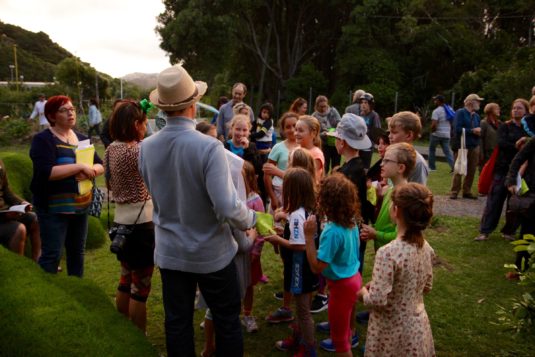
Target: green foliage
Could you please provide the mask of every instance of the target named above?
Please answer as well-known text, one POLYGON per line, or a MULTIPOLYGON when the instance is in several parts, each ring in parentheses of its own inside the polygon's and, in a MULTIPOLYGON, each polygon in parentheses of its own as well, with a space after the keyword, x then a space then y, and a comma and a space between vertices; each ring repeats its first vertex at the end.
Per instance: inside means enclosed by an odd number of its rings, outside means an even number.
POLYGON ((100 219, 95 217, 89 216, 88 223, 88 232, 86 244, 86 248, 90 250, 91 249, 95 249, 100 247, 107 242, 108 235, 106 231, 101 223, 100 219))
POLYGON ((58 64, 56 70, 56 77, 57 81, 66 86, 70 91, 71 97, 80 99, 80 96, 87 99, 96 96, 95 85, 96 77, 98 77, 99 96, 107 97, 107 90, 109 86, 110 79, 97 73, 97 71, 87 63, 83 62, 78 58, 74 57, 70 57, 65 59, 58 64))
POLYGON ((11 190, 24 199, 29 202, 31 202, 32 195, 30 189, 33 167, 31 160, 27 154, 8 152, 0 152, 0 157, 3 161, 7 169, 8 180, 11 190))
POLYGON ((518 275, 520 280, 519 285, 526 287, 528 291, 521 294, 520 298, 514 298, 511 306, 507 308, 500 306, 497 312, 498 316, 498 324, 516 333, 527 332, 533 332, 535 325, 535 267, 535 259, 534 255, 535 251, 535 236, 531 234, 525 234, 522 239, 512 242, 514 246, 513 250, 516 252, 527 252, 529 255, 529 263, 523 260, 520 269, 515 264, 506 264, 504 268, 513 269, 518 275))
POLYGON ((17 60, 19 67, 19 75, 24 75, 24 81, 53 81, 56 64, 65 58, 73 56, 70 53, 51 40, 48 35, 42 32, 35 33, 16 26, 0 22, 0 80, 10 80, 10 72, 9 65, 14 64, 13 51, 13 45, 17 45, 17 60))
POLYGON ((30 133, 32 129, 32 123, 26 119, 7 118, 9 119, 0 120, 0 144, 6 144, 15 141, 19 141, 26 138, 30 133))
MULTIPOLYGON (((286 94, 287 102, 284 107, 288 107, 295 98, 299 97, 308 98, 309 92, 309 88, 313 88, 313 100, 318 95, 325 95, 328 88, 328 81, 322 73, 311 63, 306 63, 301 68, 297 75, 289 79, 286 83, 286 94)), ((312 108, 314 103, 309 104, 312 108)))
POLYGON ((157 356, 157 353, 140 330, 116 311, 112 303, 99 287, 89 279, 80 279, 60 274, 54 275, 46 273, 31 260, 16 255, 0 246, 0 276, 5 288, 1 290, 0 320, 2 355, 15 356, 157 356))

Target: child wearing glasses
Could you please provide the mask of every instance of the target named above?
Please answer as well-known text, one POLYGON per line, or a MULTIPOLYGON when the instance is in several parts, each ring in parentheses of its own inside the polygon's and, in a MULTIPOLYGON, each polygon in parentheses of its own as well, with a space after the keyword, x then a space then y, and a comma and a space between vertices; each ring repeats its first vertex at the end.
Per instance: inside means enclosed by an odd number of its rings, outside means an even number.
POLYGON ((363 224, 361 234, 361 239, 366 241, 370 240, 374 240, 374 246, 376 251, 381 247, 394 239, 397 234, 396 226, 390 217, 391 195, 394 188, 407 183, 409 174, 414 170, 416 159, 416 152, 413 146, 404 142, 391 145, 387 148, 381 164, 381 176, 393 183, 384 187, 383 192, 383 201, 376 222, 372 225, 363 224))

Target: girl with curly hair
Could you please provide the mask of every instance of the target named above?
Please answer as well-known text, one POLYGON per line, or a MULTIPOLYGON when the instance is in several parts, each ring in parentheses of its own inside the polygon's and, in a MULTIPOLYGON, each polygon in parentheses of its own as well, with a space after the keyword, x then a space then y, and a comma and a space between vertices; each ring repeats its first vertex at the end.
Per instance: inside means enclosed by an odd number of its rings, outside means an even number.
MULTIPOLYGON (((350 326, 355 316, 355 305, 357 294, 362 284, 362 279, 359 271, 359 232, 355 217, 360 216, 360 205, 355 185, 341 173, 335 173, 322 180, 318 197, 319 213, 327 217, 327 221, 320 237, 319 247, 317 251, 314 240, 317 230, 317 222, 315 216, 309 216, 304 225, 304 232, 306 240, 306 251, 311 270, 315 273, 320 273, 326 278, 330 293, 328 305, 328 316, 330 327, 331 339, 338 356, 352 356, 351 347, 356 347, 358 340, 357 335, 353 336, 350 326)), ((331 341, 322 341, 322 343, 331 344, 331 341)))

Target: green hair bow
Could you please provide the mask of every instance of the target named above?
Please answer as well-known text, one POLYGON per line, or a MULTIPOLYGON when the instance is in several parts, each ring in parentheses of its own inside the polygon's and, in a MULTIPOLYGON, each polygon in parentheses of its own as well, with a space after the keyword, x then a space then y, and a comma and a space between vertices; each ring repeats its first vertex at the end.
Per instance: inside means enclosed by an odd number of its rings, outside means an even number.
POLYGON ((148 113, 148 111, 154 107, 154 105, 146 99, 144 99, 140 101, 139 104, 143 112, 146 114, 148 113))

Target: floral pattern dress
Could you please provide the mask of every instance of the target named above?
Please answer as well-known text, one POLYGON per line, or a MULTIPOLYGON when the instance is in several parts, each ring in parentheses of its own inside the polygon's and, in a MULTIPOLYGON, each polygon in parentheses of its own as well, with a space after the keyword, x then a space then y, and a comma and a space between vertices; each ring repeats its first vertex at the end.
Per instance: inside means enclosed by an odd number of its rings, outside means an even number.
POLYGON ((370 312, 365 349, 365 356, 435 356, 435 352, 433 338, 429 320, 424 306, 423 295, 431 290, 433 277, 432 262, 434 251, 426 241, 421 249, 399 238, 377 250, 369 293, 363 296, 364 304, 370 308, 370 312))

